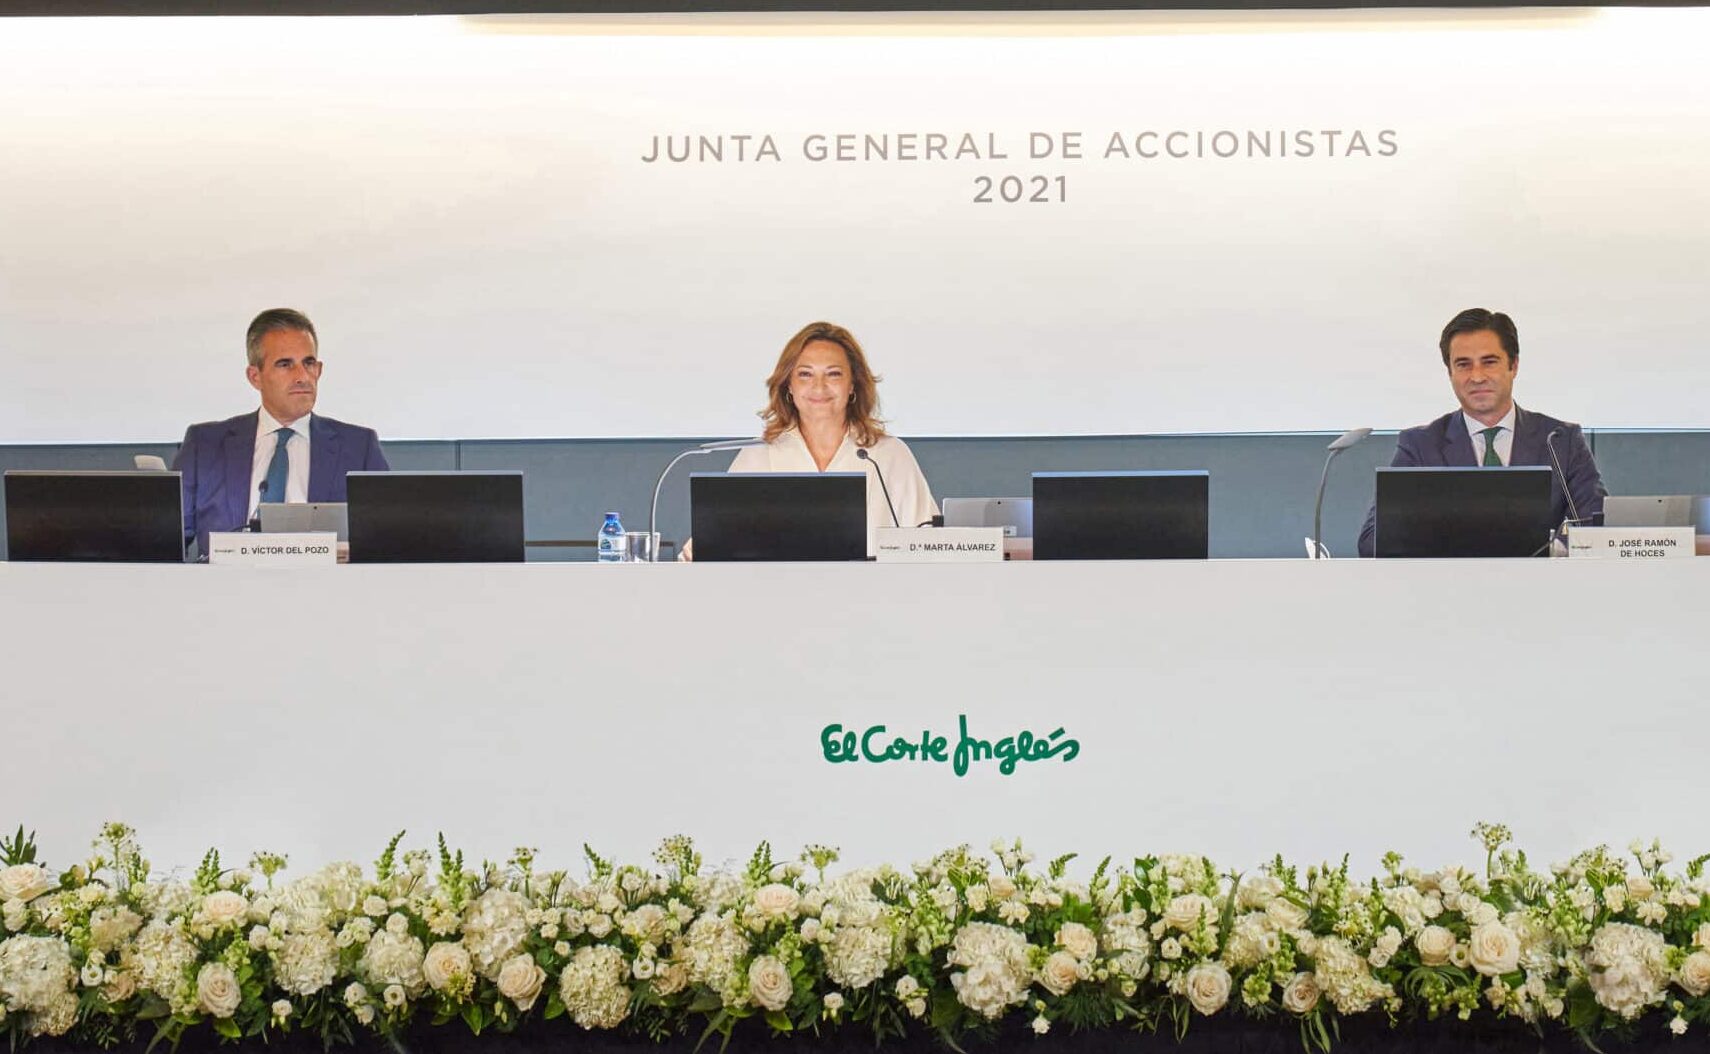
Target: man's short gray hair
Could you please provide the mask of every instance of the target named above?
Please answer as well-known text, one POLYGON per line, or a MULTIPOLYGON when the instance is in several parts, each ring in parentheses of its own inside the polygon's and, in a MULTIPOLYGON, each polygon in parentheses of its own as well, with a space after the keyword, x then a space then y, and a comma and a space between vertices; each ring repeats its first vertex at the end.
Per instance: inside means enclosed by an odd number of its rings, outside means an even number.
POLYGON ((314 340, 318 351, 318 336, 311 320, 302 312, 288 308, 276 308, 263 311, 250 323, 246 336, 246 347, 248 363, 251 367, 261 367, 261 342, 265 335, 271 332, 283 330, 305 332, 314 340))

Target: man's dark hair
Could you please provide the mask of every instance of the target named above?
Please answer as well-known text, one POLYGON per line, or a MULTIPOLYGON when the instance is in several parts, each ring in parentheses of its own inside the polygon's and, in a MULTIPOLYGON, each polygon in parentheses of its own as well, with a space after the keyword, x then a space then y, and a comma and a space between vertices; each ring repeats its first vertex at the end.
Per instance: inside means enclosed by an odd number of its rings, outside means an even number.
POLYGON ((1451 339, 1457 335, 1488 330, 1494 332, 1507 355, 1511 366, 1517 364, 1519 353, 1517 329, 1512 319, 1506 314, 1481 308, 1472 308, 1461 311, 1443 329, 1439 345, 1445 367, 1449 365, 1451 339))
POLYGON ((261 367, 260 344, 263 337, 270 332, 285 330, 305 332, 315 341, 318 351, 318 336, 310 319, 300 311, 288 308, 276 308, 263 311, 250 323, 246 336, 246 349, 249 366, 261 367))

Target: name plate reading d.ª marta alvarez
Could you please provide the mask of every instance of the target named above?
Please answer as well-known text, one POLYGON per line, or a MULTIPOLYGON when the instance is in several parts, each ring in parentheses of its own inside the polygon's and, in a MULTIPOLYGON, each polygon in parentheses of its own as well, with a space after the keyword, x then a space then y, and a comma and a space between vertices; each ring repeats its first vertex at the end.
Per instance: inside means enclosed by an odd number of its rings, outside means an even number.
POLYGON ((226 532, 209 534, 209 563, 227 566, 280 567, 329 566, 337 563, 337 535, 332 532, 269 533, 226 532))
POLYGON ((962 563, 975 562, 1001 562, 1004 558, 1004 540, 1002 527, 902 527, 879 527, 876 532, 876 559, 880 562, 962 563))

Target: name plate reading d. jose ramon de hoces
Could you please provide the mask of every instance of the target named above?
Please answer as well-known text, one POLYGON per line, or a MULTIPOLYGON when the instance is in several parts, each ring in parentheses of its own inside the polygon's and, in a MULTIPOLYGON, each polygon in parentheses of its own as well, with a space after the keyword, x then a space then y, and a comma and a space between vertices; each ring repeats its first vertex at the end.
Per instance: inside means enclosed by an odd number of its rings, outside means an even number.
POLYGON ((1695 556, 1694 527, 1587 527, 1575 526, 1568 529, 1568 549, 1570 558, 1648 560, 1695 556))
POLYGON ((962 563, 1003 562, 1003 529, 999 527, 879 527, 876 532, 876 558, 878 562, 962 563))
POLYGON ((337 563, 337 535, 332 532, 270 533, 226 532, 209 534, 209 563, 226 566, 277 567, 330 566, 337 563))

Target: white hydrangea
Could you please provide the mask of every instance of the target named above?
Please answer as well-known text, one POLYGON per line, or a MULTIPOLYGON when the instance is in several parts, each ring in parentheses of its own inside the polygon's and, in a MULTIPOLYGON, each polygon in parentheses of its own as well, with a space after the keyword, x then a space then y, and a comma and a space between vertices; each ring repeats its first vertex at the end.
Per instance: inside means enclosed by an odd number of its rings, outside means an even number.
POLYGON ((1374 1003, 1393 994, 1391 987, 1376 980, 1372 975, 1366 959, 1359 955, 1341 938, 1327 937, 1317 942, 1313 952, 1315 960, 1314 980, 1322 994, 1332 1002, 1341 1013, 1350 1014, 1364 1011, 1374 1003))
POLYGON ((126 907, 100 907, 90 915, 89 928, 91 945, 96 951, 107 952, 115 950, 140 929, 143 921, 141 917, 126 907))
POLYGON ((0 942, 0 1002, 14 1011, 41 1014, 71 995, 77 980, 77 972, 73 966, 69 946, 60 938, 20 935, 0 942))
POLYGON ((463 921, 463 942, 481 975, 491 980, 495 979, 506 961, 521 949, 529 934, 530 927, 527 920, 528 902, 520 893, 501 888, 488 889, 470 905, 463 921))
POLYGON ((614 1028, 624 1020, 628 1013, 630 989, 622 983, 628 975, 628 965, 618 948, 603 946, 581 948, 564 968, 560 980, 560 998, 574 1021, 586 1030, 614 1028))
POLYGON ((1598 929, 1592 936, 1585 962, 1589 970, 1588 981, 1599 1004, 1629 1020, 1636 1018, 1648 1007, 1662 1001, 1669 978, 1667 946, 1661 934, 1643 927, 1622 923, 1608 923, 1598 929))
POLYGON ((996 1019, 1010 1007, 1024 1001, 1032 972, 1029 966, 1027 941, 1022 934, 1008 927, 984 922, 971 922, 959 929, 953 938, 947 960, 950 965, 963 967, 951 975, 951 981, 960 1003, 989 1019, 996 1019))
POLYGON ((827 975, 840 986, 851 989, 863 989, 882 977, 889 967, 894 943, 889 929, 870 925, 840 925, 827 940, 822 940, 827 975))
POLYGON ((129 951, 134 960, 134 970, 140 986, 166 999, 176 1011, 190 1009, 194 1001, 186 998, 188 983, 187 969, 197 960, 197 949, 179 927, 157 919, 147 924, 137 935, 129 951))
POLYGON ((425 949, 420 939, 412 936, 395 934, 388 930, 382 930, 375 934, 365 947, 357 966, 358 973, 369 985, 377 987, 400 986, 410 997, 419 996, 426 987, 424 968, 425 949))
MULTIPOLYGON (((690 982, 708 987, 722 994, 730 992, 739 961, 748 952, 748 941, 734 924, 729 913, 702 915, 691 924, 678 948, 686 963, 690 982)), ((746 983, 740 987, 746 997, 746 983)))
POLYGON ((318 927, 304 932, 290 932, 276 940, 277 946, 270 954, 274 970, 274 978, 281 988, 296 995, 309 996, 332 984, 338 965, 338 954, 333 935, 327 929, 318 927))
POLYGON ((1252 967, 1275 954, 1280 948, 1280 938, 1269 918, 1263 911, 1252 911, 1237 917, 1234 921, 1221 959, 1229 968, 1244 969, 1252 967))

